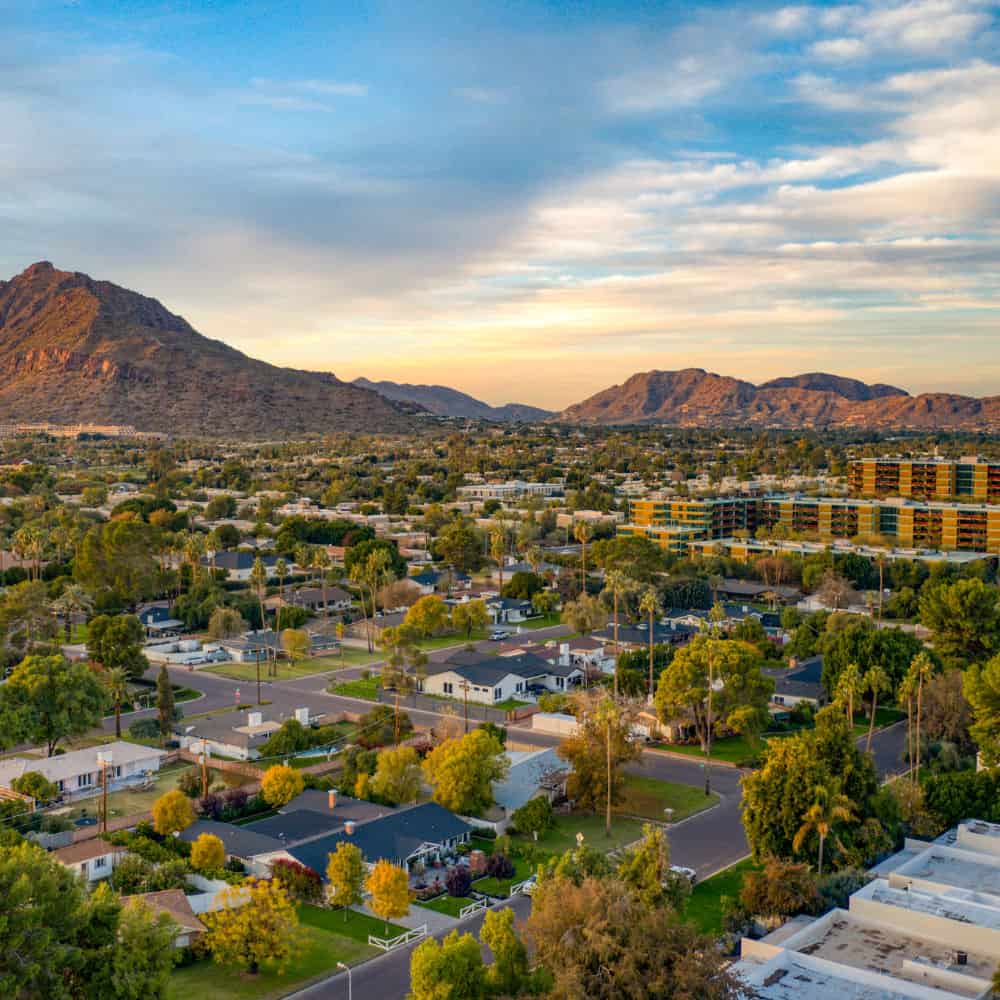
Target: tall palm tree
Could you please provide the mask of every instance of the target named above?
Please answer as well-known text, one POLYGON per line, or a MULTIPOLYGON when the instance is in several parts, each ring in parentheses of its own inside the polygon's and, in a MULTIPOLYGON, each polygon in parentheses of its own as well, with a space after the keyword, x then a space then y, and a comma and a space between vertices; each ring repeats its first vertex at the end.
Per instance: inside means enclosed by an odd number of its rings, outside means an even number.
POLYGON ((872 698, 871 716, 865 751, 870 751, 874 731, 879 695, 892 693, 892 683, 890 677, 880 665, 874 663, 864 674, 862 678, 863 690, 871 694, 872 698))
POLYGON ((94 609, 94 603, 89 593, 79 584, 71 583, 66 585, 61 595, 53 601, 51 607, 55 612, 63 617, 65 640, 67 644, 71 641, 72 617, 75 614, 90 615, 94 609))
POLYGON ((845 707, 849 724, 853 727, 854 721, 854 708, 856 701, 860 699, 864 691, 864 685, 860 669, 856 663, 850 663, 842 671, 836 683, 835 696, 845 707))
POLYGON ((913 674, 916 697, 916 729, 915 748, 917 773, 919 771, 922 755, 921 743, 922 697, 923 689, 927 681, 933 676, 934 666, 927 652, 919 652, 911 663, 909 672, 913 674))
POLYGON ((288 573, 288 564, 284 558, 279 557, 275 564, 275 572, 279 582, 279 596, 284 600, 284 581, 288 573))
POLYGON ((329 618, 329 609, 327 605, 327 598, 328 576, 331 565, 331 558, 325 547, 318 545, 312 548, 311 566, 316 571, 320 585, 325 618, 329 618))
POLYGON ((648 587, 642 595, 639 604, 639 612, 648 617, 648 651, 649 657, 648 696, 651 702, 653 696, 654 668, 654 630, 655 618, 661 609, 658 597, 654 588, 648 587))
POLYGON ((500 528, 495 528, 490 535, 490 552, 492 557, 497 563, 499 574, 499 589, 502 598, 503 582, 503 561, 505 549, 505 539, 503 530, 500 528))
POLYGON ((841 792, 839 782, 831 781, 829 785, 817 785, 814 789, 814 801, 804 815, 802 824, 793 839, 793 850, 798 853, 810 835, 814 833, 819 837, 819 846, 817 874, 821 876, 825 843, 835 824, 851 822, 854 818, 850 800, 841 792))
POLYGON ((116 738, 121 739, 121 707, 128 696, 128 676, 124 668, 114 668, 107 672, 105 681, 109 695, 113 703, 115 712, 115 732, 116 738))
POLYGON ((900 683, 898 696, 901 700, 905 698, 907 713, 907 737, 906 741, 907 751, 908 770, 910 775, 911 781, 915 783, 914 764, 915 758, 913 742, 913 715, 914 699, 916 688, 916 678, 912 671, 908 671, 900 683))
POLYGON ((617 699, 619 692, 619 671, 618 662, 620 658, 619 627, 619 603, 631 589, 631 582, 623 571, 617 570, 609 570, 605 575, 605 591, 613 596, 613 623, 615 654, 616 659, 614 673, 614 695, 617 699))
POLYGON ((587 543, 592 534, 591 526, 587 521, 579 520, 574 522, 573 530, 574 538, 582 545, 581 560, 581 592, 586 594, 586 581, 587 577, 586 562, 586 551, 587 543))

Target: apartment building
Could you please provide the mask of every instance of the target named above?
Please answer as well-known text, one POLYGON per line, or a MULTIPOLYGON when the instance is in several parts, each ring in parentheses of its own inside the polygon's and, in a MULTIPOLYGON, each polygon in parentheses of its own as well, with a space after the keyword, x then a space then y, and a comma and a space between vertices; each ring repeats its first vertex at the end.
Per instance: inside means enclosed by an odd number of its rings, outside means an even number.
POLYGON ((847 909, 835 909, 817 918, 798 918, 759 941, 744 939, 735 971, 760 1000, 817 1000, 834 996, 845 998, 911 998, 915 1000, 983 1000, 990 995, 990 980, 1000 961, 1000 826, 970 819, 932 843, 907 840, 903 850, 872 870, 873 880, 850 897, 847 909))
POLYGON ((984 502, 1000 502, 1000 464, 984 461, 973 455, 954 461, 931 458, 913 460, 892 458, 870 458, 853 461, 850 466, 848 479, 850 492, 856 496, 872 497, 892 495, 909 498, 931 500, 962 499, 984 502))

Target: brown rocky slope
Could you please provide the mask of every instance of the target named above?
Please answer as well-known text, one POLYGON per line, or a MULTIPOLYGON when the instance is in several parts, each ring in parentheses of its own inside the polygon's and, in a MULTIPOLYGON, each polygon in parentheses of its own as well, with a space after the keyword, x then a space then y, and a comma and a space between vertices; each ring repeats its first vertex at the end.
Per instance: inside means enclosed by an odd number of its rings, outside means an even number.
POLYGON ((695 427, 856 427, 896 429, 1000 431, 1000 396, 979 398, 943 393, 912 396, 895 387, 883 385, 870 386, 856 380, 818 373, 775 380, 758 387, 749 382, 710 373, 698 368, 678 371, 652 371, 634 375, 623 384, 610 387, 563 411, 553 419, 560 422, 588 424, 664 424, 695 427))
POLYGON ((415 422, 410 412, 373 392, 339 380, 331 374, 276 367, 251 358, 217 340, 204 337, 154 299, 77 272, 63 272, 42 261, 0 285, 0 420, 130 424, 142 430, 214 436, 325 433, 343 431, 389 432, 410 430, 415 422))

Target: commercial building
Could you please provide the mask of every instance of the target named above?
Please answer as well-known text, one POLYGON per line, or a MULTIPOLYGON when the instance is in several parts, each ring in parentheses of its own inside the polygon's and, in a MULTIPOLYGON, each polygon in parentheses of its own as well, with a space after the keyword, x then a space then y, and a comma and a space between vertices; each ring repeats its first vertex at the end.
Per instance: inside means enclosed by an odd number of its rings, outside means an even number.
POLYGON ((562 496, 564 488, 563 483, 549 483, 527 482, 516 480, 503 483, 486 483, 467 485, 458 488, 458 495, 464 498, 483 500, 493 499, 499 500, 517 499, 528 496, 545 497, 562 496))
POLYGON ((870 458, 853 461, 849 469, 849 489, 854 496, 872 497, 892 495, 918 499, 964 499, 983 502, 1000 502, 1000 463, 987 462, 973 456, 953 461, 931 458, 914 460, 895 458, 870 458))
POLYGON ((872 871, 876 878, 851 896, 847 909, 835 909, 815 919, 798 918, 759 941, 743 939, 740 962, 733 968, 761 1000, 818 1000, 833 996, 870 1000, 899 997, 926 1000, 980 1000, 990 995, 990 981, 1000 961, 1000 826, 970 819, 932 843, 908 840, 903 850, 872 871))

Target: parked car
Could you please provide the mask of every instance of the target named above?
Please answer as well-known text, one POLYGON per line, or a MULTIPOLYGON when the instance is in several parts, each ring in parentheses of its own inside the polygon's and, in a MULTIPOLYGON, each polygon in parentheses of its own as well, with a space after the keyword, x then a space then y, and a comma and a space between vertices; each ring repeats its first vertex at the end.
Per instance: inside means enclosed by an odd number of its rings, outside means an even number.
POLYGON ((674 875, 684 878, 692 885, 696 882, 697 876, 696 871, 688 867, 676 865, 671 865, 670 870, 674 875))
POLYGON ((492 641, 501 641, 507 638, 511 633, 503 629, 494 629, 490 634, 489 639, 492 641))

